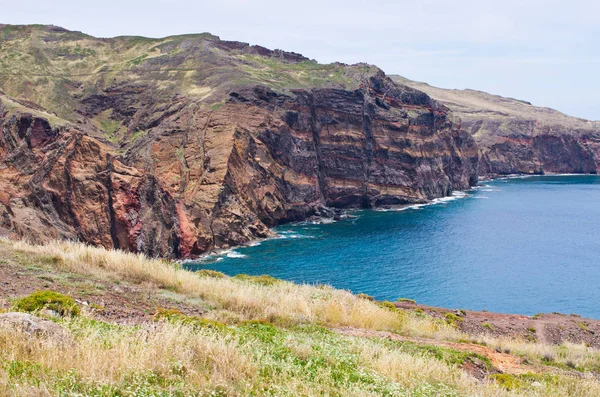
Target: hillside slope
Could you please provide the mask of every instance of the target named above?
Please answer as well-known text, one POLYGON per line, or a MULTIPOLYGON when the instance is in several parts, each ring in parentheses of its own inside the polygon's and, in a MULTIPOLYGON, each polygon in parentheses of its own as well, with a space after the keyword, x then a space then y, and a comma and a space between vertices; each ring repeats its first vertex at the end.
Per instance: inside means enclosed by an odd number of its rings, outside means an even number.
POLYGON ((463 127, 471 133, 481 150, 480 166, 480 175, 487 175, 525 173, 597 173, 600 169, 600 121, 590 121, 569 116, 553 109, 537 107, 528 102, 503 97, 473 90, 457 90, 437 88, 424 83, 412 81, 400 76, 390 76, 393 80, 424 92, 449 107, 453 113, 461 118, 463 127))
POLYGON ((460 129, 447 108, 420 91, 393 82, 378 68, 368 65, 319 64, 299 54, 222 40, 209 34, 188 35, 158 39, 131 37, 100 39, 53 26, 0 26, 0 163, 0 220, 5 231, 42 241, 57 238, 76 239, 98 245, 148 253, 152 256, 192 257, 212 249, 231 246, 269 235, 271 226, 325 212, 325 207, 363 207, 420 202, 474 185, 477 178, 477 149, 471 136, 460 129))
POLYGON ((226 276, 217 272, 188 272, 167 261, 68 242, 57 242, 41 246, 0 239, 0 273, 6 281, 0 284, 0 396, 342 396, 454 397, 459 396, 564 396, 583 397, 600 395, 599 321, 561 315, 559 338, 543 341, 545 316, 508 316, 509 327, 503 328, 494 314, 421 308, 409 303, 376 302, 364 295, 356 295, 326 286, 299 285, 265 276, 226 276), (478 315, 490 319, 469 328, 478 315), (528 329, 513 326, 524 321, 528 329))

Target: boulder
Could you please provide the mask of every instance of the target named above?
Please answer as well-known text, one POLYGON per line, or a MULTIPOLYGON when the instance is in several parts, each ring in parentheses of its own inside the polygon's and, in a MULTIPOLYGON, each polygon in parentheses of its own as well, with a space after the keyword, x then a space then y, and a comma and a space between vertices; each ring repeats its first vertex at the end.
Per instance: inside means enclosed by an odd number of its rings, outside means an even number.
POLYGON ((47 320, 25 313, 12 312, 0 314, 0 330, 6 330, 20 332, 32 338, 49 340, 61 343, 70 343, 72 339, 70 332, 54 322, 47 320))

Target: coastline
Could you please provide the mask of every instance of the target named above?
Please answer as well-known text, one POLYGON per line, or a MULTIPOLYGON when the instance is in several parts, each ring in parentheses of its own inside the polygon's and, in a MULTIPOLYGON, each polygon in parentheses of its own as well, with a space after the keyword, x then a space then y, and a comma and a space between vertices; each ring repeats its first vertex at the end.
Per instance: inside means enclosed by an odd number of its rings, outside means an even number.
MULTIPOLYGON (((320 234, 321 226, 309 226, 313 224, 335 222, 330 218, 316 217, 308 220, 292 223, 300 227, 291 228, 282 227, 275 230, 277 236, 265 239, 256 240, 244 246, 234 247, 208 255, 212 258, 208 261, 189 261, 185 264, 196 265, 188 267, 194 270, 205 267, 219 270, 231 275, 239 273, 258 274, 270 274, 283 279, 292 279, 302 283, 302 277, 295 278, 294 271, 279 272, 266 265, 262 265, 260 260, 262 253, 274 250, 281 246, 304 247, 313 247, 319 244, 317 240, 301 242, 284 241, 280 242, 272 242, 263 248, 247 250, 237 248, 258 245, 269 240, 292 238, 314 238, 320 234), (234 258, 243 258, 247 255, 250 259, 240 260, 234 258), (262 270, 251 270, 257 266, 262 270), (221 265, 214 263, 224 260, 221 265)), ((411 204, 390 208, 379 208, 365 211, 366 215, 362 214, 364 210, 349 209, 345 211, 346 216, 373 217, 380 220, 380 216, 375 213, 381 211, 403 211, 413 209, 418 209, 424 206, 433 205, 468 197, 477 198, 492 198, 489 194, 483 192, 501 189, 502 183, 496 183, 491 186, 486 186, 486 182, 541 177, 540 179, 535 179, 533 183, 545 177, 551 178, 555 176, 560 183, 568 183, 568 177, 583 177, 590 178, 585 180, 594 182, 598 176, 591 174, 558 173, 554 174, 539 175, 523 174, 504 175, 493 178, 482 179, 478 185, 463 191, 456 191, 450 196, 434 199, 425 203, 411 204), (489 196, 491 197, 478 197, 480 196, 489 196)), ((539 310, 551 311, 556 310, 564 311, 568 313, 572 310, 578 313, 576 306, 562 305, 564 306, 547 305, 534 303, 522 311, 530 315, 539 310)), ((335 239, 335 233, 339 228, 348 229, 355 228, 354 221, 348 220, 344 224, 324 228, 327 238, 335 239)), ((337 288, 346 288, 359 293, 362 287, 355 284, 347 286, 344 282, 326 281, 337 288)), ((429 302, 440 306, 449 305, 463 305, 470 308, 469 304, 461 301, 439 300, 429 302)), ((378 295, 377 288, 379 278, 374 278, 370 285, 374 285, 372 292, 361 290, 365 292, 372 293, 380 298, 394 298, 399 295, 378 295)), ((514 310, 519 309, 520 306, 486 306, 478 306, 479 309, 514 310)), ((597 318, 594 311, 588 311, 580 308, 583 314, 597 318)), ((297 265, 304 260, 302 255, 298 255, 294 261, 297 265)), ((313 259, 323 267, 328 264, 319 262, 317 257, 313 259)), ((319 249, 308 248, 309 252, 319 252, 319 249)), ((441 208, 437 210, 441 213, 451 209, 441 208)), ((454 204, 462 207, 466 204, 454 204)), ((309 278, 308 281, 312 281, 316 278, 309 278)), ((407 296, 414 297, 409 292, 407 296)), ((418 299, 420 294, 414 294, 418 299)), ((285 262, 280 265, 285 267, 285 262)), ((415 259, 419 263, 423 263, 419 260, 415 259)))
MULTIPOLYGON (((275 235, 264 238, 256 238, 251 240, 244 244, 220 249, 214 249, 195 258, 191 258, 176 260, 176 262, 183 265, 192 263, 197 264, 201 264, 208 259, 223 257, 235 251, 236 249, 255 246, 267 241, 275 239, 288 238, 274 231, 275 228, 285 225, 296 225, 308 222, 315 224, 336 222, 352 216, 351 212, 370 210, 383 212, 394 211, 398 212, 442 203, 462 198, 468 197, 468 192, 478 189, 478 185, 474 185, 469 189, 452 191, 450 195, 435 198, 421 202, 390 206, 382 206, 368 209, 352 208, 341 209, 325 207, 329 215, 313 215, 303 220, 283 223, 269 230, 275 235)), ((521 179, 536 177, 569 176, 594 176, 598 174, 572 173, 549 173, 540 174, 519 174, 491 175, 481 176, 477 184, 498 180, 521 179)))

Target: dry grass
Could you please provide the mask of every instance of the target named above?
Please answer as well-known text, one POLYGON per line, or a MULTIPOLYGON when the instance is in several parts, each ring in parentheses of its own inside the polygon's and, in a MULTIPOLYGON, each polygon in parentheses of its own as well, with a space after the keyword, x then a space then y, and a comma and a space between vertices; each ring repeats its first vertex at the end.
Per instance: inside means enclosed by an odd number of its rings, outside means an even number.
POLYGON ((395 81, 412 87, 426 93, 435 99, 445 104, 464 120, 490 119, 504 121, 513 119, 534 120, 546 125, 560 125, 569 130, 597 130, 600 126, 600 121, 589 121, 566 115, 556 110, 542 107, 537 107, 516 99, 504 97, 474 90, 447 89, 435 87, 428 84, 410 80, 400 76, 391 76, 395 81))
MULTIPOLYGON (((465 352, 445 347, 445 355, 435 355, 424 346, 410 346, 382 339, 340 335, 323 328, 346 326, 428 337, 435 347, 435 340, 470 339, 453 327, 430 318, 384 307, 341 290, 278 281, 209 276, 186 271, 176 264, 120 251, 112 251, 69 242, 55 242, 42 246, 5 240, 1 243, 32 258, 44 258, 47 265, 61 270, 115 281, 153 285, 210 304, 209 317, 224 320, 230 325, 208 328, 191 323, 163 322, 133 326, 108 324, 88 317, 58 320, 73 334, 73 343, 67 346, 56 344, 51 340, 35 341, 29 337, 0 329, 0 396, 244 396, 249 395, 298 396, 547 396, 600 396, 600 384, 591 374, 582 372, 577 377, 569 373, 569 367, 598 369, 600 352, 581 345, 550 346, 505 338, 480 337, 489 347, 507 349, 540 366, 546 356, 552 358, 543 371, 529 375, 504 375, 498 382, 477 380, 461 369, 453 357, 464 357, 465 352)), ((540 368, 532 365, 533 372, 540 368)))
POLYGON ((348 326, 367 329, 392 331, 420 336, 442 337, 446 339, 460 339, 465 337, 453 328, 439 321, 381 307, 373 302, 359 298, 349 292, 325 286, 319 287, 282 282, 267 285, 231 278, 204 277, 183 269, 175 264, 148 258, 142 255, 100 248, 72 242, 56 241, 42 246, 21 242, 9 242, 17 250, 33 255, 38 255, 54 258, 53 263, 63 270, 136 283, 153 283, 162 288, 172 290, 190 297, 203 299, 217 305, 240 320, 260 319, 273 322, 297 324, 302 323, 324 324, 330 326, 348 326))
POLYGON ((600 368, 600 350, 581 344, 566 342, 558 346, 539 343, 531 343, 522 339, 503 337, 492 337, 483 335, 478 339, 491 347, 510 352, 527 358, 530 360, 540 360, 544 361, 548 364, 566 367, 576 368, 582 371, 586 371, 592 370, 597 372, 600 368))
POLYGON ((492 382, 480 382, 450 363, 430 355, 404 352, 398 346, 375 339, 341 336, 319 328, 305 328, 279 329, 270 325, 246 324, 221 330, 209 329, 195 329, 189 326, 167 323, 147 324, 141 327, 117 326, 82 318, 59 321, 74 335, 74 342, 67 346, 48 340, 33 340, 26 335, 0 329, 0 396, 246 396, 256 395, 291 396, 474 396, 485 397, 524 396, 599 396, 600 386, 593 378, 576 378, 558 375, 514 376, 514 382, 520 386, 510 391, 492 382), (537 380, 543 385, 537 388, 530 385, 537 380))
POLYGON ((186 384, 183 390, 212 390, 219 386, 238 389, 256 374, 257 368, 248 356, 241 355, 230 337, 209 332, 204 333, 200 336, 188 327, 165 324, 149 325, 139 329, 123 327, 110 328, 105 325, 94 326, 87 320, 73 320, 67 324, 76 335, 76 343, 67 347, 48 341, 32 343, 31 339, 24 334, 16 334, 5 330, 0 332, 0 356, 9 368, 21 365, 25 369, 13 369, 12 378, 0 380, 0 394, 5 395, 55 395, 51 390, 64 383, 63 388, 77 390, 96 389, 96 385, 113 385, 116 389, 131 384, 150 390, 155 383, 176 386, 180 373, 185 373, 186 384), (27 382, 28 378, 37 379, 32 383, 46 383, 35 387, 27 382), (14 378, 20 378, 24 383, 15 385, 14 378), (32 371, 24 376, 18 376, 20 372, 32 371))

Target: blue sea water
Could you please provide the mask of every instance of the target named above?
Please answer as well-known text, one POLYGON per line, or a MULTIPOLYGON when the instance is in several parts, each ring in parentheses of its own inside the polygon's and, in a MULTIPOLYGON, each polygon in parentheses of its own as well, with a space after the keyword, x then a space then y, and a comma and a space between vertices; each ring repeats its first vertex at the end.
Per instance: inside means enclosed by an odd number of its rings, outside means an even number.
POLYGON ((322 224, 303 223, 283 225, 275 230, 281 237, 264 241, 254 246, 238 248, 219 257, 211 257, 200 263, 186 264, 191 269, 208 268, 232 275, 242 273, 257 275, 265 274, 301 283, 326 283, 335 287, 368 294, 380 299, 394 300, 400 297, 412 298, 423 304, 455 308, 529 314, 548 312, 576 313, 585 316, 600 319, 600 176, 542 176, 498 180, 482 183, 475 189, 428 205, 393 211, 368 210, 351 212, 352 217, 338 222, 322 224))

